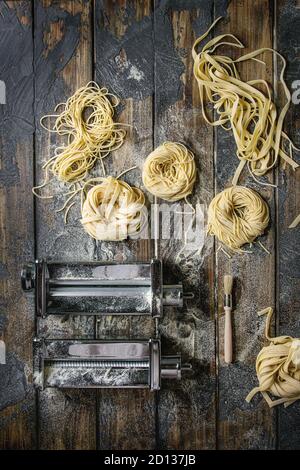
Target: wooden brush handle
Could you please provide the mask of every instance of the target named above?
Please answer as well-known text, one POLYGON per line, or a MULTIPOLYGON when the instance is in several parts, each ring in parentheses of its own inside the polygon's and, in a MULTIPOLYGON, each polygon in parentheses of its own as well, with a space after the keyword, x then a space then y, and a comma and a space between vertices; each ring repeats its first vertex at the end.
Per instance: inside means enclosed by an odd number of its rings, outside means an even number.
POLYGON ((225 319, 224 340, 224 350, 225 362, 228 363, 232 363, 232 330, 231 307, 224 307, 225 315, 225 319))

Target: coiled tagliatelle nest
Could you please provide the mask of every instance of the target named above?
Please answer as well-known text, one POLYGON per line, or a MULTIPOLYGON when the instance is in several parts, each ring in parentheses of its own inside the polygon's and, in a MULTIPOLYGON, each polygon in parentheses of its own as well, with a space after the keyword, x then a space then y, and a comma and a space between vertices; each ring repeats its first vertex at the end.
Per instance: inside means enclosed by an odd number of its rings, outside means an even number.
POLYGON ((125 182, 110 176, 106 178, 97 178, 89 180, 84 186, 83 190, 82 213, 82 217, 81 221, 87 233, 96 240, 117 241, 123 240, 130 236, 134 236, 140 233, 146 222, 146 217, 144 209, 145 203, 145 198, 143 192, 139 189, 131 186, 125 182), (86 192, 88 185, 92 187, 86 192))
POLYGON ((208 214, 208 233, 217 237, 226 246, 235 251, 241 251, 241 247, 247 243, 252 243, 258 236, 262 235, 269 222, 269 210, 267 205, 260 195, 253 190, 242 186, 235 186, 228 188, 216 195, 209 205, 208 214))
POLYGON ((270 337, 269 335, 271 318, 274 310, 270 307, 258 312, 258 315, 267 314, 267 318, 265 334, 270 343, 269 345, 261 349, 256 361, 256 370, 259 386, 254 388, 246 397, 246 401, 250 402, 253 396, 260 391, 270 407, 282 404, 286 407, 300 399, 300 338, 295 338, 288 336, 270 337), (274 401, 269 395, 277 397, 274 401))
POLYGON ((147 158, 144 164, 142 176, 144 185, 150 193, 162 199, 169 201, 176 201, 185 198, 192 192, 194 183, 196 178, 196 168, 193 153, 182 144, 174 142, 165 142, 154 150, 147 158))

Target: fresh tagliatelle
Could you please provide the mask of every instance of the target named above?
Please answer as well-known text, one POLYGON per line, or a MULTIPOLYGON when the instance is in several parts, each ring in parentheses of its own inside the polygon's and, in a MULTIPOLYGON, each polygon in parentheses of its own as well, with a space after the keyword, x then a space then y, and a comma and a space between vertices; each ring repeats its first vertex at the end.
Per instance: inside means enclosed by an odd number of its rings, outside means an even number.
POLYGON ((210 27, 194 44, 192 52, 194 63, 194 75, 198 84, 203 116, 208 123, 214 126, 221 126, 227 130, 232 130, 237 148, 237 157, 241 160, 233 180, 233 185, 237 184, 241 172, 246 162, 254 179, 265 174, 276 165, 279 156, 295 170, 299 165, 292 159, 292 149, 296 149, 290 139, 283 131, 283 122, 291 101, 291 96, 284 79, 286 64, 284 57, 276 51, 267 47, 259 49, 244 55, 235 60, 226 55, 216 54, 216 49, 223 45, 227 45, 237 48, 244 48, 243 44, 233 34, 222 34, 208 41, 203 47, 201 51, 197 52, 199 44, 204 40, 215 25, 221 18, 220 16, 210 27), (241 79, 237 70, 237 64, 249 60, 254 60, 264 63, 256 57, 265 52, 275 53, 282 60, 282 67, 280 75, 280 81, 283 87, 286 98, 286 102, 279 114, 272 100, 270 87, 264 79, 254 79, 247 82, 241 79), (205 108, 205 101, 211 102, 218 116, 214 122, 208 118, 205 108), (287 150, 283 147, 285 142, 287 150))
POLYGON ((271 318, 274 310, 270 307, 257 313, 260 315, 267 314, 267 318, 265 332, 266 337, 271 343, 267 346, 262 348, 257 357, 256 362, 256 370, 259 386, 254 388, 246 397, 246 401, 250 402, 254 395, 260 392, 270 407, 282 404, 286 407, 300 399, 300 338, 295 338, 288 336, 269 337, 271 318), (277 398, 273 400, 270 395, 277 398))
POLYGON ((145 198, 143 192, 139 189, 131 186, 125 182, 109 176, 105 178, 95 178, 86 182, 83 188, 82 195, 81 222, 86 232, 93 238, 97 240, 116 241, 124 240, 129 236, 133 237, 139 234, 144 227, 147 220, 146 214, 144 210, 145 202, 145 198))
POLYGON ((96 82, 90 82, 85 86, 79 89, 64 103, 58 104, 55 109, 55 112, 62 108, 61 112, 57 114, 44 116, 41 120, 41 124, 45 129, 58 135, 66 137, 66 144, 56 148, 55 153, 44 165, 46 176, 44 183, 32 189, 38 197, 46 198, 50 196, 42 196, 39 191, 49 182, 49 172, 62 182, 75 184, 85 179, 88 173, 94 166, 97 160, 100 160, 104 175, 103 159, 112 151, 120 147, 124 140, 126 132, 120 124, 114 122, 114 110, 120 101, 105 88, 100 88, 96 82), (45 118, 55 119, 53 126, 49 128, 44 125, 45 118))
POLYGON ((269 210, 268 206, 258 193, 251 189, 241 186, 233 186, 217 194, 210 203, 208 211, 208 226, 207 231, 209 235, 214 235, 226 246, 235 251, 242 251, 241 248, 244 244, 255 242, 256 238, 263 234, 269 223, 269 210))
POLYGON ((196 178, 196 168, 193 153, 180 143, 174 142, 165 142, 149 154, 144 164, 142 173, 143 183, 147 190, 155 196, 168 201, 177 201, 186 197, 191 194, 196 178))

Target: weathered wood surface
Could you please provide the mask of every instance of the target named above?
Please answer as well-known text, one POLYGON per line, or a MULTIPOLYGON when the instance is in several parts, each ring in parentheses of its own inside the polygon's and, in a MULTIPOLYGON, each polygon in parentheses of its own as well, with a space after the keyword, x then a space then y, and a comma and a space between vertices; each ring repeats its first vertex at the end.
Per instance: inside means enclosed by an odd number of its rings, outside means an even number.
MULTIPOLYGON (((221 15, 226 18, 215 28, 215 33, 230 32, 237 35, 248 50, 273 44, 288 58, 287 81, 290 88, 299 75, 299 10, 297 0, 243 0, 185 0, 83 0, 77 1, 26 0, 0 3, 0 77, 7 85, 7 105, 0 105, 1 130, 0 203, 1 249, 0 280, 0 333, 8 345, 8 365, 0 368, 0 448, 85 449, 177 449, 300 448, 300 420, 299 403, 289 408, 271 411, 259 396, 249 406, 244 398, 256 382, 254 358, 264 343, 264 319, 256 316, 257 310, 269 305, 277 306, 276 332, 299 336, 299 267, 297 245, 299 230, 286 229, 296 213, 299 199, 298 176, 289 169, 270 174, 266 180, 279 183, 276 199, 273 189, 259 186, 244 172, 241 182, 259 191, 270 204, 272 220, 267 236, 261 240, 271 252, 270 257, 255 245, 253 255, 235 256, 229 261, 216 247, 212 238, 206 238, 201 254, 182 250, 178 261, 176 256, 183 246, 181 241, 159 240, 159 254, 164 259, 166 281, 183 280, 185 289, 194 292, 195 298, 187 302, 182 312, 169 308, 160 326, 164 353, 182 352, 184 361, 193 363, 193 371, 185 375, 182 382, 164 382, 162 391, 156 394, 140 390, 62 391, 50 389, 35 394, 32 384, 31 342, 35 327, 33 302, 21 295, 19 284, 19 268, 23 261, 38 256, 64 260, 148 260, 154 253, 152 241, 132 240, 120 243, 94 243, 83 232, 79 222, 79 207, 71 212, 69 225, 64 226, 62 213, 54 213, 63 203, 62 199, 33 201, 30 189, 34 180, 39 183, 43 179, 42 165, 51 155, 57 143, 57 136, 48 134, 39 124, 40 117, 53 111, 55 105, 91 79, 107 87, 122 99, 117 120, 131 125, 124 146, 106 159, 106 171, 115 176, 134 165, 142 167, 144 159, 153 148, 168 139, 184 142, 194 151, 199 174, 192 202, 207 206, 214 194, 229 185, 237 163, 232 135, 206 125, 201 116, 197 86, 193 78, 191 50, 194 39, 208 28, 213 19, 221 15), (234 346, 235 362, 229 366, 224 365, 222 298, 223 275, 231 270, 235 276, 234 346), (3 371, 13 387, 13 393, 6 393, 3 371)), ((139 337, 153 334, 153 322, 138 318, 106 317, 97 323, 93 317, 51 318, 36 323, 37 331, 47 337, 139 337)), ((239 67, 242 77, 249 79, 264 75, 270 83, 273 78, 272 54, 266 55, 267 69, 253 62, 239 67)), ((285 126, 297 142, 299 105, 293 104, 285 126)), ((140 170, 135 170, 123 176, 125 181, 141 187, 140 170)), ((54 181, 45 191, 58 191, 58 186, 54 181)))
MULTIPOLYGON (((139 168, 126 174, 121 178, 129 183, 141 187, 140 169, 144 159, 152 150, 152 110, 153 72, 152 9, 150 0, 140 1, 95 1, 95 79, 102 86, 106 86, 122 100, 117 118, 118 122, 129 124, 126 140, 123 146, 108 157, 105 162, 106 173, 116 176, 135 165, 139 168)), ((146 390, 99 390, 98 395, 98 410, 97 417, 99 429, 98 449, 151 449, 155 447, 155 394, 146 390)), ((98 338, 112 337, 117 338, 145 338, 153 336, 153 322, 152 318, 130 317, 112 317, 100 318, 97 326, 98 338)), ((122 242, 102 242, 97 245, 97 259, 112 261, 142 261, 151 258, 150 240, 133 240, 122 242)))
MULTIPOLYGON (((216 386, 215 367, 215 345, 213 239, 207 239, 201 253, 184 247, 183 240, 159 240, 159 254, 164 261, 165 282, 173 283, 182 280, 185 289, 193 293, 195 298, 185 303, 183 311, 167 308, 160 326, 164 351, 171 354, 181 350, 184 361, 192 364, 193 372, 186 374, 181 382, 166 382, 158 397, 158 448, 194 449, 199 448, 209 449, 215 447, 216 386), (176 256, 182 248, 183 250, 178 261, 176 256)), ((175 2, 157 1, 155 5, 154 18, 155 62, 155 120, 154 139, 156 147, 167 140, 185 142, 194 153, 198 172, 198 177, 194 194, 189 200, 194 204, 203 204, 207 206, 213 195, 213 135, 212 128, 205 124, 201 114, 198 89, 193 79, 193 63, 191 55, 191 48, 197 36, 211 24, 213 2, 175 2)), ((190 208, 185 209, 182 204, 180 210, 190 212, 190 208)))
POLYGON ((20 268, 25 260, 34 256, 34 233, 33 198, 29 189, 33 181, 33 143, 34 123, 32 109, 34 104, 32 21, 30 2, 22 1, 18 2, 1 2, 0 7, 0 76, 6 87, 6 104, 0 104, 0 150, 1 154, 0 175, 0 226, 1 230, 0 243, 1 248, 0 269, 0 337, 5 341, 7 349, 7 364, 0 367, 0 448, 32 448, 36 447, 35 400, 32 379, 32 340, 34 332, 34 317, 33 302, 22 294, 20 283, 20 268))
MULTIPOLYGON (((218 443, 220 448, 230 449, 259 448, 274 448, 276 435, 275 421, 275 410, 271 411, 261 396, 255 397, 250 405, 245 402, 246 395, 256 385, 255 366, 255 359, 265 340, 264 334, 265 318, 257 318, 257 311, 275 304, 275 251, 274 238, 275 234, 274 195, 273 188, 262 186, 256 183, 245 168, 239 183, 257 190, 269 204, 272 222, 267 235, 261 240, 272 255, 265 253, 258 245, 254 245, 252 254, 234 255, 230 261, 222 252, 216 254, 217 274, 216 282, 218 301, 218 418, 218 443), (223 354, 224 347, 223 280, 224 274, 233 273, 234 279, 235 306, 233 311, 234 345, 234 364, 225 365, 223 354)), ((216 26, 215 34, 228 33, 235 34, 245 46, 244 53, 263 47, 272 47, 272 2, 266 0, 254 2, 249 0, 241 2, 230 2, 227 9, 217 3, 215 17, 224 16, 224 21, 216 26)), ((235 144, 231 132, 216 128, 216 165, 215 172, 217 193, 230 185, 238 163, 235 144)), ((272 54, 264 54, 263 59, 267 62, 267 67, 249 60, 238 68, 242 77, 245 81, 261 77, 272 83, 272 54)), ((225 49, 230 54, 241 54, 231 49, 225 49)), ((265 180, 272 182, 273 178, 271 173, 265 180)))
MULTIPOLYGON (((300 210, 299 200, 300 172, 294 172, 288 167, 284 170, 279 171, 278 178, 278 191, 277 195, 278 205, 278 212, 277 216, 278 224, 277 247, 278 258, 277 271, 277 333, 281 335, 290 335, 294 337, 300 337, 300 318, 299 314, 300 306, 299 300, 300 284, 299 228, 289 229, 288 227, 300 210)), ((300 64, 299 49, 300 7, 298 0, 287 2, 279 0, 277 8, 275 45, 287 60, 288 64, 286 77, 288 86, 292 93, 299 90, 300 64)), ((278 414, 279 433, 278 438, 278 448, 283 449, 300 449, 300 407, 298 403, 286 409, 280 408, 278 414)), ((300 118, 299 91, 294 97, 285 124, 285 128, 298 147, 300 146, 299 129, 300 118)), ((283 104, 286 98, 282 96, 282 88, 278 87, 278 92, 283 104)), ((281 66, 279 60, 277 66, 281 66)))
MULTIPOLYGON (((41 166, 52 156, 57 142, 57 136, 49 133, 40 126, 39 120, 43 115, 52 113, 57 103, 63 102, 80 86, 92 79, 92 53, 91 2, 87 1, 67 2, 37 1, 35 5, 34 15, 35 19, 35 48, 34 53, 35 75, 35 97, 36 139, 35 144, 36 166, 36 181, 41 182, 45 176, 41 166)), ((56 389, 47 389, 38 394, 37 424, 39 432, 39 448, 44 449, 91 449, 96 448, 96 391, 63 391, 56 389)), ((93 259, 95 246, 92 240, 86 237, 78 221, 80 215, 78 207, 70 213, 69 224, 65 226, 62 213, 54 212, 62 206, 64 199, 55 198, 48 200, 36 200, 36 257, 65 261, 93 259)), ((82 317, 78 318, 51 318, 38 322, 38 332, 51 337, 84 337, 95 338, 94 317, 82 317)), ((51 194, 58 192, 59 186, 54 180, 44 189, 51 194)), ((45 124, 49 126, 50 122, 46 119, 45 124)))

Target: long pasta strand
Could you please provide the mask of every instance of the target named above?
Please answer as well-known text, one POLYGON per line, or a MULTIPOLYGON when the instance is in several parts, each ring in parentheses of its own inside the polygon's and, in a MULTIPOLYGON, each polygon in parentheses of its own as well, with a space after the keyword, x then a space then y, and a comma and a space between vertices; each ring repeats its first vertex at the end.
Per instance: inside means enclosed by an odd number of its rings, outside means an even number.
POLYGON ((198 54, 197 49, 200 44, 206 38, 210 31, 221 18, 220 16, 211 26, 194 44, 192 52, 194 63, 194 75, 198 84, 203 116, 208 123, 214 126, 221 126, 228 130, 231 129, 237 146, 237 156, 240 160, 240 164, 237 169, 232 184, 237 184, 241 172, 245 164, 249 163, 250 172, 256 176, 265 175, 277 162, 279 156, 295 169, 299 166, 292 158, 292 151, 295 147, 289 138, 282 130, 284 118, 290 105, 291 96, 284 79, 286 64, 284 57, 276 51, 270 48, 262 48, 242 56, 235 60, 228 56, 216 54, 216 49, 225 44, 237 48, 244 48, 243 44, 233 34, 223 34, 216 37, 207 42, 198 54), (271 98, 271 91, 267 82, 261 79, 253 80, 246 82, 241 79, 235 64, 249 60, 257 60, 264 63, 256 57, 265 52, 271 52, 279 56, 283 64, 280 75, 280 79, 286 96, 286 103, 279 114, 271 98), (208 118, 205 108, 206 99, 212 103, 218 116, 214 122, 208 118), (289 144, 287 152, 284 148, 284 140, 289 144), (259 86, 266 92, 260 91, 259 86))

